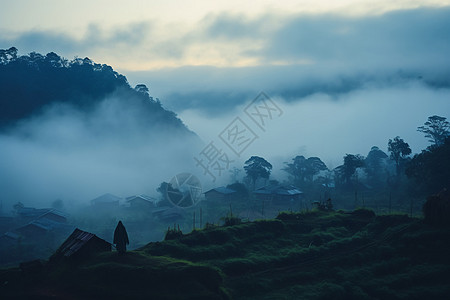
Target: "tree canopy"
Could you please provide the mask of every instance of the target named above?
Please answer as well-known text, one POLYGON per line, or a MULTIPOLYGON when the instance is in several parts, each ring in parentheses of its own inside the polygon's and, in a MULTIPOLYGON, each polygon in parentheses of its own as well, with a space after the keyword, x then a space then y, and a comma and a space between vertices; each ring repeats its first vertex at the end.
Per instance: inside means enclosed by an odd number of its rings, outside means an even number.
POLYGON ((420 154, 416 154, 407 165, 405 172, 407 176, 415 181, 415 187, 425 193, 432 194, 439 192, 444 188, 450 188, 450 138, 447 138, 442 145, 423 150, 420 154))
POLYGON ((394 140, 389 139, 388 144, 388 150, 390 153, 390 158, 395 162, 396 166, 396 172, 398 176, 400 175, 401 171, 400 172, 403 160, 404 161, 407 156, 411 154, 411 149, 408 143, 407 143, 402 139, 398 136, 393 139, 394 140))
POLYGON ((10 125, 16 121, 40 113, 42 109, 50 104, 58 102, 68 104, 78 109, 86 111, 90 109, 107 97, 114 95, 131 105, 139 106, 139 110, 146 114, 146 119, 150 122, 162 124, 187 130, 183 124, 173 112, 165 110, 158 101, 152 101, 148 94, 148 88, 144 85, 138 85, 136 90, 130 87, 125 76, 118 73, 110 66, 96 63, 87 57, 83 59, 76 57, 72 60, 68 60, 52 52, 45 55, 31 51, 28 55, 18 56, 18 48, 12 47, 6 50, 0 50, 0 128, 10 125))
POLYGON ((344 156, 343 173, 344 179, 346 183, 350 183, 351 179, 351 178, 355 173, 356 169, 364 166, 364 157, 361 155, 357 154, 355 155, 351 154, 347 154, 344 156))
POLYGON ((323 162, 320 158, 316 157, 311 157, 307 159, 303 156, 297 156, 292 159, 292 163, 285 163, 286 167, 282 169, 294 177, 294 182, 301 184, 306 180, 313 181, 313 176, 323 170, 328 170, 327 166, 323 162))
POLYGON ((251 156, 245 163, 244 169, 248 177, 251 178, 254 187, 255 183, 258 178, 263 178, 268 179, 270 175, 272 169, 272 165, 267 161, 264 158, 256 156, 251 156))
POLYGON ((436 115, 428 117, 428 121, 424 123, 424 125, 417 128, 417 131, 424 133, 426 138, 428 138, 431 143, 438 146, 442 145, 447 137, 449 137, 450 133, 450 124, 445 117, 442 117, 436 115))
POLYGON ((388 155, 377 147, 378 146, 373 146, 365 159, 364 163, 367 174, 370 181, 371 185, 379 186, 379 185, 383 184, 383 180, 386 174, 386 169, 387 165, 388 155))

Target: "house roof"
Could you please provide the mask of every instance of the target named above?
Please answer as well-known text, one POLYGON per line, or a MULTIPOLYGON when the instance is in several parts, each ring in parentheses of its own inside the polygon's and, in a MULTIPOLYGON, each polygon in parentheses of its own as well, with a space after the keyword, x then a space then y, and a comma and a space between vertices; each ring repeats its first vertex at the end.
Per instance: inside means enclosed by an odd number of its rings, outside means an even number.
POLYGON ((10 238, 8 239, 18 240, 20 236, 20 235, 17 234, 9 231, 7 233, 6 231, 3 235, 3 237, 10 238))
POLYGON ((80 230, 77 227, 74 231, 59 248, 57 251, 59 254, 65 257, 69 257, 78 251, 91 240, 96 240, 104 243, 111 244, 106 241, 98 237, 94 234, 80 230))
POLYGON ((31 224, 36 224, 42 227, 48 228, 48 230, 58 229, 63 228, 65 228, 70 225, 56 221, 46 218, 41 218, 32 222, 31 224))
POLYGON ((23 207, 18 209, 17 214, 23 217, 38 217, 52 210, 52 209, 45 208, 43 209, 38 209, 31 207, 23 207))
POLYGON ((227 188, 222 186, 223 187, 220 187, 214 188, 204 193, 206 194, 213 191, 217 192, 221 194, 225 194, 224 195, 236 193, 236 191, 232 189, 227 188))
POLYGON ((106 203, 111 203, 120 201, 122 198, 119 197, 111 194, 109 193, 107 193, 103 195, 91 200, 92 205, 93 204, 106 203))
POLYGON ((45 218, 40 218, 42 219, 37 219, 29 223, 14 230, 14 231, 18 232, 22 232, 28 228, 37 228, 42 229, 46 231, 50 231, 52 230, 65 228, 71 225, 68 225, 55 221, 45 218))
POLYGON ((131 201, 139 199, 142 200, 150 202, 155 202, 155 200, 154 198, 147 195, 139 194, 141 195, 136 195, 128 197, 126 199, 127 202, 131 202, 131 201))
POLYGON ((46 231, 46 232, 51 230, 52 228, 46 224, 45 224, 38 222, 34 221, 15 229, 14 231, 20 233, 18 234, 23 234, 27 235, 29 232, 29 230, 38 229, 40 229, 46 231))
POLYGON ((50 215, 52 214, 63 218, 67 219, 69 215, 56 209, 52 209, 39 216, 39 219, 45 218, 50 215))
POLYGON ((257 189, 254 193, 258 194, 277 195, 296 195, 303 194, 303 192, 302 192, 295 187, 291 185, 285 185, 287 186, 280 185, 276 185, 274 186, 267 186, 257 189))
POLYGON ((322 186, 325 187, 331 188, 335 188, 335 183, 331 182, 329 183, 323 183, 322 186))
POLYGON ((168 206, 164 206, 162 207, 158 207, 153 210, 153 214, 155 215, 163 213, 163 212, 168 210, 172 208, 168 206))
POLYGON ((46 208, 42 209, 38 209, 30 207, 22 207, 24 208, 20 208, 17 212, 18 215, 23 217, 27 217, 39 219, 45 218, 51 214, 67 219, 68 215, 67 214, 55 209, 46 208))

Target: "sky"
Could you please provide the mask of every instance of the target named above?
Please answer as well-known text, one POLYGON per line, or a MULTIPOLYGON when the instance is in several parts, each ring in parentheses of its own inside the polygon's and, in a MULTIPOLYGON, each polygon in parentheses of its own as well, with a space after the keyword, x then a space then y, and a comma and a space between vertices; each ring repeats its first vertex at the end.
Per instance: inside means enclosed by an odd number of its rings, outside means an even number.
POLYGON ((132 86, 142 82, 149 87, 151 95, 160 99, 164 107, 175 111, 187 126, 198 134, 205 144, 214 141, 223 148, 228 147, 220 139, 220 133, 238 116, 251 127, 252 122, 243 111, 262 90, 279 106, 283 114, 268 125, 266 130, 254 129, 258 137, 235 162, 236 167, 241 167, 244 160, 253 155, 265 156, 274 166, 274 173, 281 177, 283 163, 298 155, 320 156, 330 168, 342 164, 342 157, 347 153, 366 155, 374 144, 387 152, 387 141, 399 135, 409 143, 415 154, 430 145, 420 132, 415 131, 432 115, 450 116, 450 1, 424 0, 380 1, 362 0, 328 1, 323 0, 287 1, 87 1, 19 0, 2 2, 0 13, 0 48, 17 47, 22 55, 34 51, 45 53, 53 51, 66 58, 89 57, 96 62, 108 64, 127 77, 132 86))

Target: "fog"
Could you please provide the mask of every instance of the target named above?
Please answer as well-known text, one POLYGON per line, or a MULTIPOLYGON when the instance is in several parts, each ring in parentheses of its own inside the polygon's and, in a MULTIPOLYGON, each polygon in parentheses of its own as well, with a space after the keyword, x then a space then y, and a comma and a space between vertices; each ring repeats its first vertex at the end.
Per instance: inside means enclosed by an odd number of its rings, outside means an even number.
POLYGON ((245 106, 253 100, 223 114, 217 115, 194 109, 183 111, 180 116, 190 128, 194 130, 203 140, 214 140, 220 144, 219 134, 236 116, 240 116, 260 136, 236 161, 233 166, 242 168, 244 161, 253 155, 264 156, 273 166, 273 177, 279 180, 286 177, 286 172, 279 170, 296 155, 319 156, 331 169, 343 164, 343 157, 346 153, 367 155, 373 145, 386 152, 389 139, 399 136, 409 143, 413 153, 419 153, 430 144, 422 133, 415 131, 432 115, 437 114, 448 118, 450 110, 450 91, 446 89, 437 89, 431 88, 418 81, 412 81, 401 85, 382 88, 365 88, 336 97, 320 93, 298 99, 302 101, 287 101, 279 96, 272 99, 283 109, 283 115, 269 122, 265 133, 259 130, 243 112, 245 106))
POLYGON ((89 200, 108 192, 121 197, 125 197, 142 193, 157 197, 156 187, 163 181, 169 181, 176 173, 188 171, 193 165, 192 157, 197 148, 202 146, 201 141, 194 135, 183 135, 163 124, 154 124, 134 106, 117 96, 106 99, 89 112, 83 112, 63 104, 56 104, 45 108, 42 113, 18 123, 15 127, 0 135, 0 188, 2 192, 3 206, 6 210, 14 203, 21 202, 26 205, 47 206, 56 199, 63 199, 67 208, 76 204, 89 204, 89 200))
POLYGON ((77 204, 107 192, 123 196, 140 193, 155 194, 155 189, 162 180, 168 181, 176 173, 189 171, 198 174, 206 188, 229 182, 229 175, 226 171, 214 184, 194 163, 193 158, 210 140, 226 150, 218 135, 237 116, 252 125, 242 110, 261 91, 265 91, 283 110, 283 115, 269 124, 265 133, 255 128, 258 139, 248 147, 240 157, 234 157, 232 166, 241 169, 245 160, 253 155, 263 156, 274 165, 273 177, 283 178, 282 164, 297 155, 318 156, 331 168, 339 166, 345 153, 366 155, 374 144, 387 152, 387 140, 398 135, 410 144, 414 154, 430 145, 416 129, 432 115, 450 117, 449 44, 448 34, 450 9, 446 7, 418 7, 413 9, 400 6, 395 10, 352 15, 330 11, 318 13, 267 11, 260 14, 241 14, 231 11, 220 11, 206 15, 187 26, 156 22, 152 15, 142 20, 107 26, 94 22, 81 24, 75 33, 67 28, 36 28, 19 31, 8 28, 0 39, 0 47, 16 46, 22 51, 56 52, 66 57, 77 55, 108 63, 125 75, 132 85, 143 83, 149 87, 151 95, 159 98, 165 107, 176 112, 190 129, 197 133, 201 140, 192 141, 192 146, 153 123, 150 130, 138 112, 114 99, 107 99, 92 112, 86 114, 63 106, 47 107, 44 113, 24 121, 0 137, 0 187, 10 203, 30 199, 43 202, 71 196, 77 204))

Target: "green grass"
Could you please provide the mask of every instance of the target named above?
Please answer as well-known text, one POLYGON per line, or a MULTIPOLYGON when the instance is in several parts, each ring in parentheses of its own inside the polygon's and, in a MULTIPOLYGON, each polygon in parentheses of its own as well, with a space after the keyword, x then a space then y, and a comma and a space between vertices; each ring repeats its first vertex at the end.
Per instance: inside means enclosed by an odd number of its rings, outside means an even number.
POLYGON ((314 211, 305 213, 282 212, 276 219, 242 223, 232 226, 216 226, 192 232, 167 241, 151 243, 122 257, 114 253, 104 253, 82 263, 48 266, 37 283, 19 271, 13 269, 0 271, 0 283, 9 281, 0 288, 0 294, 11 295, 15 287, 30 285, 29 293, 39 292, 43 286, 57 294, 65 290, 78 297, 104 298, 159 299, 388 299, 445 299, 450 292, 450 229, 427 226, 419 219, 410 218, 405 215, 389 215, 377 216, 369 210, 360 209, 351 213, 314 211))

